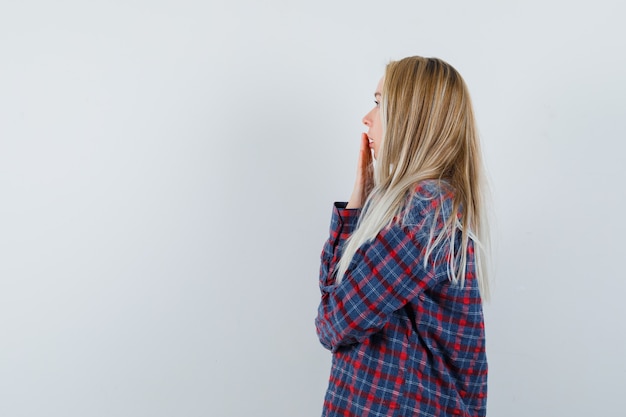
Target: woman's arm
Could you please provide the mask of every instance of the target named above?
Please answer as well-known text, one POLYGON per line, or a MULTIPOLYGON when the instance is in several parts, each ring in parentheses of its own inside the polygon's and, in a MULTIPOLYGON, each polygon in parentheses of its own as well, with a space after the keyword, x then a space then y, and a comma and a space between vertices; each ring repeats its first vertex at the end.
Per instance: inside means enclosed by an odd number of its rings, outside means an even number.
POLYGON ((338 261, 343 243, 354 229, 355 223, 353 211, 335 207, 331 228, 331 236, 322 253, 322 261, 320 273, 320 285, 322 296, 316 320, 316 326, 319 339, 324 346, 334 351, 340 346, 357 343, 382 329, 391 314, 413 299, 423 290, 447 279, 446 266, 440 268, 430 263, 427 271, 424 267, 424 255, 429 233, 424 233, 424 228, 432 226, 432 217, 428 215, 436 206, 438 199, 412 199, 425 203, 409 208, 419 221, 410 226, 395 224, 381 231, 373 241, 362 246, 356 253, 341 283, 336 285, 333 274, 338 261))

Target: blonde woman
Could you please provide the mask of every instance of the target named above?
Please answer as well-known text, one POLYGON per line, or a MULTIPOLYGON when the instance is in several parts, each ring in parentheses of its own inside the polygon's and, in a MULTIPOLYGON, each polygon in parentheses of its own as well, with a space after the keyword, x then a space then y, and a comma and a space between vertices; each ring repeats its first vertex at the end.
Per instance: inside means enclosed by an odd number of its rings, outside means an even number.
POLYGON ((323 249, 320 273, 321 300, 316 321, 317 333, 322 344, 333 353, 330 380, 324 403, 323 416, 482 416, 486 415, 487 367, 482 301, 488 290, 485 266, 486 223, 483 219, 482 161, 470 98, 464 81, 453 67, 439 59, 410 57, 389 64, 374 94, 376 106, 362 119, 369 131, 362 135, 359 162, 354 189, 348 203, 335 203, 332 215, 330 235, 323 249))

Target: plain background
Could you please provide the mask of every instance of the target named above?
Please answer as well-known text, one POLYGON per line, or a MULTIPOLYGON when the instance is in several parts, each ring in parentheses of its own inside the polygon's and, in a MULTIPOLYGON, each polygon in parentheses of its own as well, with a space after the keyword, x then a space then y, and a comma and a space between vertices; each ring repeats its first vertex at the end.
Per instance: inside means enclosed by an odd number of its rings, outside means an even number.
POLYGON ((319 255, 328 230, 332 201, 348 199, 353 180, 362 117, 373 105, 373 91, 387 61, 410 55, 437 56, 451 63, 463 75, 472 93, 492 188, 494 291, 486 312, 490 377, 489 416, 624 416, 626 284, 624 235, 626 106, 626 38, 620 1, 294 1, 0 1, 0 414, 4 417, 64 416, 319 416, 330 368, 330 355, 317 341, 313 322, 319 298, 317 282, 319 255))

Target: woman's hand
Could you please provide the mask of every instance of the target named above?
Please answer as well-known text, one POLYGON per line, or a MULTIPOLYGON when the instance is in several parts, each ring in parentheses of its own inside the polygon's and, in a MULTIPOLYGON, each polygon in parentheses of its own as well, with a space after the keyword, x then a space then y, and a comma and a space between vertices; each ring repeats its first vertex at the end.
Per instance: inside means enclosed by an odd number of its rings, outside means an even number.
POLYGON ((357 168, 356 178, 352 194, 346 208, 362 208, 367 198, 374 186, 373 171, 373 163, 372 152, 369 145, 369 141, 366 133, 362 133, 360 151, 357 168))

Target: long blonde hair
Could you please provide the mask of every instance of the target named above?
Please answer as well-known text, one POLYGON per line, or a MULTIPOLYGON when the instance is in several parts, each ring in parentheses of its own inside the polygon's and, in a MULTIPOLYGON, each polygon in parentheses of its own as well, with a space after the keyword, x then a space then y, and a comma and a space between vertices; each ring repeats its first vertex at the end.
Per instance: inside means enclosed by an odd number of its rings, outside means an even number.
POLYGON ((436 235, 427 249, 424 264, 435 246, 447 238, 449 243, 448 272, 450 280, 463 286, 466 274, 468 246, 471 238, 474 245, 476 273, 482 297, 488 298, 486 258, 488 238, 487 223, 485 219, 483 171, 479 141, 470 96, 464 80, 452 66, 439 59, 415 56, 388 63, 385 72, 380 113, 384 134, 374 172, 375 185, 364 206, 358 226, 346 244, 337 269, 337 283, 341 281, 355 253, 363 244, 372 240, 400 214, 418 182, 426 180, 442 180, 453 188, 452 209, 442 230, 436 235), (455 248, 455 230, 461 230, 460 247, 455 248))

